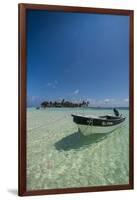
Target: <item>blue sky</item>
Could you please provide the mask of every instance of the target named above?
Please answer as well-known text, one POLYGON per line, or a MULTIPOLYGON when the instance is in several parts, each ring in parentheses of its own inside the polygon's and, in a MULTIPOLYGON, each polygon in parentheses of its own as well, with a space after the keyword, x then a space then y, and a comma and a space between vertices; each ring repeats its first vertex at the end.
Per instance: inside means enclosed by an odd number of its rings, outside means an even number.
POLYGON ((128 106, 128 89, 129 81, 128 77, 129 59, 129 48, 128 39, 129 35, 128 32, 129 20, 128 16, 93 14, 73 13, 38 11, 29 10, 27 14, 27 104, 30 106, 39 104, 44 100, 59 100, 64 99, 75 101, 86 100, 90 101, 90 104, 94 106, 128 106))

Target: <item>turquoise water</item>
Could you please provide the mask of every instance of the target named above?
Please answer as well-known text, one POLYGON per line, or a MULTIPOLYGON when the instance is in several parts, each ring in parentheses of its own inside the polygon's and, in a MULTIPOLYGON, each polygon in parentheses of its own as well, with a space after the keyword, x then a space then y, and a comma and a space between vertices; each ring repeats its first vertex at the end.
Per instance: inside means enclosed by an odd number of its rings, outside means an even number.
POLYGON ((112 114, 112 111, 107 109, 93 109, 87 108, 83 109, 77 108, 50 108, 37 110, 34 108, 29 108, 27 111, 27 190, 62 188, 97 186, 105 185, 126 184, 129 182, 129 124, 128 120, 129 110, 120 110, 120 113, 126 116, 126 120, 123 124, 123 126, 110 134, 85 136, 78 133, 77 125, 73 121, 71 115, 72 113, 91 114, 97 115, 108 114, 112 114))

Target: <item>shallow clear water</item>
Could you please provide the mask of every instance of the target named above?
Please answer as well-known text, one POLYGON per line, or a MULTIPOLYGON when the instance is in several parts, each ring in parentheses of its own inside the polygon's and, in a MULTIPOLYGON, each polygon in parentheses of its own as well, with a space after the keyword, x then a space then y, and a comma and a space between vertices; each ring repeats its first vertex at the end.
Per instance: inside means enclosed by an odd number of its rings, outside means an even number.
POLYGON ((122 184, 127 184, 129 181, 129 125, 128 118, 129 110, 120 110, 120 113, 126 116, 126 120, 123 124, 123 127, 118 129, 110 134, 84 136, 78 133, 77 125, 73 122, 71 115, 73 113, 92 114, 97 115, 108 114, 112 114, 111 110, 96 109, 84 108, 86 109, 74 108, 50 108, 37 110, 34 108, 28 108, 27 111, 27 190, 29 190, 59 188, 84 187, 91 186, 122 184))

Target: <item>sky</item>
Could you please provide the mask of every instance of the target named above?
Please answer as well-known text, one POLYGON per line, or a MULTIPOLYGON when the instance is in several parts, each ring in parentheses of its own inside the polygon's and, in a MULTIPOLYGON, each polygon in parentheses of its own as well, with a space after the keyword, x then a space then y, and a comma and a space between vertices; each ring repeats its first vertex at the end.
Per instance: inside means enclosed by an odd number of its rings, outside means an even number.
POLYGON ((26 54, 27 62, 27 106, 33 106, 38 105, 45 100, 52 100, 52 101, 64 99, 76 102, 83 100, 88 100, 91 106, 128 106, 129 89, 129 38, 129 17, 127 16, 100 14, 76 13, 71 13, 47 11, 29 10, 27 12, 27 56, 26 54))

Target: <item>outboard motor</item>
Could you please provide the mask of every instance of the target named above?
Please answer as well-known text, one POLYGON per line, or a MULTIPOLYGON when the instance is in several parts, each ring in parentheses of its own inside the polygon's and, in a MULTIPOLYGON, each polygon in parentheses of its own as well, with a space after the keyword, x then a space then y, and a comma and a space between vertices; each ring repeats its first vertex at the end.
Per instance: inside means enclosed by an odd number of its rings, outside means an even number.
POLYGON ((119 114, 119 113, 117 109, 115 108, 113 109, 115 116, 117 116, 118 118, 119 114))

